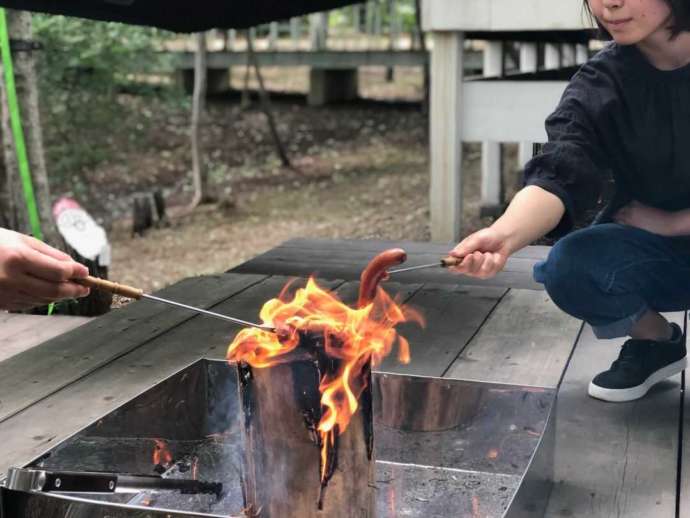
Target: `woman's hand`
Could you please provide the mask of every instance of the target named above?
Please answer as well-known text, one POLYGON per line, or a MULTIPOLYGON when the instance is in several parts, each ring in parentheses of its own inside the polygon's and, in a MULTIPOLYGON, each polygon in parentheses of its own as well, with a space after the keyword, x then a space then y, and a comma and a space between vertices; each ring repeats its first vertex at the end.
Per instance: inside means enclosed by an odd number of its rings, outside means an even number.
POLYGON ((633 201, 615 213, 612 219, 618 223, 642 229, 655 234, 669 237, 681 235, 684 233, 678 230, 679 219, 683 214, 670 212, 644 205, 636 201, 633 201))
POLYGON ((489 227, 478 231, 465 238, 449 254, 453 256, 464 260, 458 265, 451 268, 455 272, 478 278, 485 279, 493 277, 503 269, 510 253, 506 237, 493 227, 489 227))
POLYGON ((68 280, 88 276, 88 269, 75 261, 68 255, 34 238, 5 229, 0 229, 0 309, 9 310, 27 309, 63 299, 82 297, 88 295, 89 289, 68 280))

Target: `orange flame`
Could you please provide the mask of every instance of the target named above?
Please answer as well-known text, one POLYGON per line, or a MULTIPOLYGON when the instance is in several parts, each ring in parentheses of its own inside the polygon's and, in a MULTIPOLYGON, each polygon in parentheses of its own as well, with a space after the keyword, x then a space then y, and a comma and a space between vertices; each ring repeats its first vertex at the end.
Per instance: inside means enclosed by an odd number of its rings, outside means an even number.
POLYGON ((154 439, 155 444, 153 452, 152 460, 154 465, 160 465, 166 467, 170 465, 173 461, 173 457, 165 441, 160 439, 154 439))
POLYGON ((410 359, 409 344, 395 329, 396 324, 411 320, 423 325, 423 319, 415 310, 397 303, 383 290, 379 288, 373 302, 360 310, 351 308, 338 299, 336 295, 319 287, 314 279, 310 278, 305 288, 298 289, 290 301, 284 289, 280 296, 267 302, 260 311, 260 317, 264 323, 279 329, 288 329, 289 333, 282 336, 257 329, 243 329, 229 346, 227 360, 235 362, 244 362, 256 368, 265 368, 279 363, 283 357, 298 347, 300 343, 299 332, 317 333, 323 337, 324 351, 327 356, 338 361, 337 371, 325 373, 320 382, 321 403, 324 410, 317 429, 321 437, 322 451, 321 481, 326 482, 328 466, 328 451, 335 443, 335 435, 344 433, 358 406, 358 398, 367 386, 366 370, 371 362, 375 365, 388 355, 397 342, 399 352, 398 357, 401 362, 408 363, 410 359))

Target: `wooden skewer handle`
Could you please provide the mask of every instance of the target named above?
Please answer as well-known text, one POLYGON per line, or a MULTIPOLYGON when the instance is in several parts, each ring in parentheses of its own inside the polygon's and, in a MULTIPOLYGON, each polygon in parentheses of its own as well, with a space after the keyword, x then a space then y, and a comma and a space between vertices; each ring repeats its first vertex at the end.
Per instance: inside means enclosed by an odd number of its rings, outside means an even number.
POLYGON ((450 267, 455 266, 461 263, 463 259, 452 256, 449 256, 442 259, 441 262, 444 267, 450 267))
POLYGON ((143 290, 129 286, 90 276, 79 279, 73 279, 73 282, 95 289, 116 294, 133 299, 141 299, 143 295, 143 290))

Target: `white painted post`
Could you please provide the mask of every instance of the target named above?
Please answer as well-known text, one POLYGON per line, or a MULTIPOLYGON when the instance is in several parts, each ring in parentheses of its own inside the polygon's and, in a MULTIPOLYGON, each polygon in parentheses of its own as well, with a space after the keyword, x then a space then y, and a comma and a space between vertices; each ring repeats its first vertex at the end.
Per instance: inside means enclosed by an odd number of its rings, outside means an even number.
POLYGON ((503 42, 499 41, 486 41, 485 44, 486 44, 483 56, 484 68, 484 77, 499 77, 503 75, 503 42))
POLYGON ((583 64, 587 62, 589 58, 589 49, 588 45, 584 44, 578 44, 576 47, 576 64, 583 64))
POLYGON ((435 78, 431 81, 430 102, 430 154, 431 166, 430 193, 431 235, 433 241, 457 242, 461 236, 462 200, 462 126, 461 122, 462 108, 464 32, 432 32, 433 44, 431 55, 431 77, 435 78))
POLYGON ((575 46, 574 44, 566 43, 561 46, 562 58, 562 66, 565 67, 574 66, 576 63, 575 46))
POLYGON ((228 50, 233 51, 235 50, 237 37, 237 30, 235 29, 230 29, 228 33, 228 50))
MULTIPOLYGON (((481 202, 482 208, 494 208, 500 206, 501 200, 501 149, 500 142, 494 141, 484 141, 482 144, 482 159, 481 202)), ((499 77, 503 75, 503 42, 499 41, 487 41, 484 53, 484 77, 499 77)))
POLYGON ((527 42, 520 43, 520 71, 524 73, 536 72, 538 68, 538 48, 537 43, 527 42))
POLYGON ((544 65, 547 70, 560 68, 561 64, 560 53, 560 49, 558 44, 550 43, 545 44, 545 50, 544 65))
MULTIPOLYGON (((520 71, 524 73, 532 73, 538 71, 538 47, 536 43, 529 42, 524 42, 520 44, 520 71)), ((526 164, 533 156, 533 142, 529 141, 520 141, 518 145, 518 165, 519 169, 523 169, 526 164)))

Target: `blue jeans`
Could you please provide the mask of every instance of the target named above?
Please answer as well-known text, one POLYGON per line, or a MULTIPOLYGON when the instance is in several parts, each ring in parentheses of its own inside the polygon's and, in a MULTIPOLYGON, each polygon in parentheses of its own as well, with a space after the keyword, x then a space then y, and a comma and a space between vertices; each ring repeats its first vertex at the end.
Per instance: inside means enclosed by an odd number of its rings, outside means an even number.
POLYGON ((636 228, 614 223, 605 223, 578 230, 564 237, 555 244, 546 260, 535 265, 533 274, 536 281, 542 283, 554 303, 565 312, 590 324, 598 338, 613 338, 629 335, 633 326, 649 309, 661 312, 680 311, 690 309, 690 239, 665 237, 636 228))

